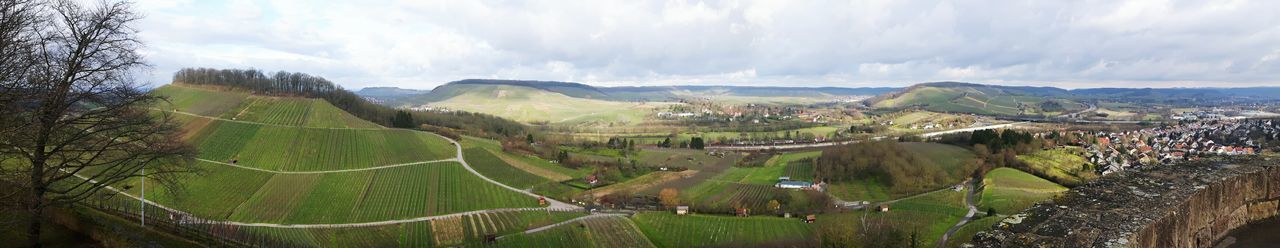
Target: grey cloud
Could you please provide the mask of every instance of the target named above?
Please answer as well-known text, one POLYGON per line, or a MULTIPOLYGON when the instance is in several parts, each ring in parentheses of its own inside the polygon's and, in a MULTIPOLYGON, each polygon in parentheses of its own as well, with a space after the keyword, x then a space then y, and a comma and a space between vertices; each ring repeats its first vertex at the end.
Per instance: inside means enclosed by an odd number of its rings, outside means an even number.
POLYGON ((947 80, 1074 87, 1125 84, 1133 86, 1240 85, 1277 85, 1280 69, 1280 17, 1273 13, 1280 3, 1272 1, 782 1, 635 1, 610 0, 575 2, 543 1, 393 1, 380 4, 286 0, 278 1, 246 1, 235 6, 256 6, 253 11, 240 11, 230 5, 209 7, 207 2, 177 4, 143 1, 149 16, 141 26, 154 51, 150 56, 159 69, 192 66, 249 67, 303 71, 337 79, 351 88, 382 84, 422 89, 457 79, 477 77, 583 81, 604 84, 759 84, 852 86, 895 85, 947 80), (236 56, 236 47, 265 52, 236 56))

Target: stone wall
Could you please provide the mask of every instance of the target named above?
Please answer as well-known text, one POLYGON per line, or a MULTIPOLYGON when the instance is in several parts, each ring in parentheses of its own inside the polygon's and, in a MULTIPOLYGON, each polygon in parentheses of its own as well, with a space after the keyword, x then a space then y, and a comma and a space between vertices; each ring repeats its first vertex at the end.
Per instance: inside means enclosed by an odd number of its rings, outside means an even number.
POLYGON ((1235 229, 1249 223, 1274 218, 1280 210, 1280 162, 1260 157, 1238 159, 1198 161, 1114 174, 1075 188, 1052 202, 1042 203, 995 226, 995 230, 978 234, 974 239, 979 247, 1141 247, 1209 247, 1235 229))

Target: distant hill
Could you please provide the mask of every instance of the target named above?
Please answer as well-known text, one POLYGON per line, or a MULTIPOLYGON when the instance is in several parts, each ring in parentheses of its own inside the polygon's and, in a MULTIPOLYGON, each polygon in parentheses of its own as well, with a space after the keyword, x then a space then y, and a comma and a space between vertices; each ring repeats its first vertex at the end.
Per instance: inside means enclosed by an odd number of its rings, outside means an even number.
POLYGON ((953 82, 922 83, 900 91, 880 96, 867 100, 869 106, 880 108, 896 108, 919 107, 932 111, 970 113, 992 115, 1049 115, 1087 108, 1087 105, 1072 100, 1070 91, 1058 88, 1048 87, 1001 86, 953 82))
POLYGON ((954 82, 935 82, 918 84, 893 93, 881 95, 866 101, 868 106, 880 108, 897 108, 918 107, 933 111, 970 113, 992 115, 1025 115, 1038 116, 1059 114, 1088 108, 1088 103, 1100 101, 1141 103, 1183 104, 1200 104, 1220 101, 1280 100, 1280 87, 1224 88, 1098 88, 1067 90, 1053 87, 1008 86, 954 82))
POLYGON ((748 102, 755 100, 777 102, 778 99, 753 99, 757 98, 825 98, 845 96, 873 96, 891 92, 901 89, 888 87, 861 88, 821 87, 762 87, 740 86, 644 86, 598 87, 572 82, 477 79, 468 79, 448 83, 425 93, 387 97, 373 90, 366 95, 362 89, 361 95, 386 100, 389 104, 402 106, 406 105, 413 106, 442 101, 465 94, 475 89, 490 89, 490 87, 476 87, 500 85, 525 87, 564 95, 569 97, 613 101, 677 101, 682 99, 720 97, 735 97, 748 102))
POLYGON ((405 89, 396 87, 367 87, 355 92, 358 95, 367 97, 382 98, 392 98, 409 95, 421 94, 429 92, 428 90, 405 89))

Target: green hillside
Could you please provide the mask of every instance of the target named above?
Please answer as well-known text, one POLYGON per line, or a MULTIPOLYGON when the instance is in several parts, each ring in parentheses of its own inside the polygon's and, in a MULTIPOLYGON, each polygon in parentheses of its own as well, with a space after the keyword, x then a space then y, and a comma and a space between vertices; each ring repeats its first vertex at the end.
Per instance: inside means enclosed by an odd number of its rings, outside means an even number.
MULTIPOLYGON (((909 151, 928 159, 929 163, 923 163, 918 166, 932 166, 943 172, 948 184, 938 185, 930 185, 934 187, 926 187, 925 190, 931 190, 935 188, 945 187, 951 183, 959 183, 969 176, 972 170, 965 170, 975 155, 972 151, 958 146, 935 143, 902 143, 901 145, 909 151)), ((905 191, 893 188, 890 184, 881 180, 869 179, 862 179, 850 182, 829 184, 828 192, 832 195, 843 200, 856 201, 876 201, 894 199, 915 194, 924 193, 923 191, 905 191)))
POLYGON ((494 115, 523 122, 543 122, 568 124, 595 123, 638 124, 657 111, 673 103, 635 102, 623 102, 571 97, 563 94, 527 87, 507 85, 462 85, 450 88, 458 91, 457 95, 427 104, 432 106, 494 115))
MULTIPOLYGON (((538 207, 537 199, 483 180, 473 174, 456 161, 457 147, 443 137, 420 131, 382 128, 354 117, 319 99, 256 96, 245 93, 170 84, 153 92, 171 98, 171 104, 157 107, 158 111, 181 111, 174 116, 185 131, 184 139, 199 148, 196 173, 181 175, 182 188, 147 187, 147 200, 207 219, 257 223, 298 224, 328 224, 396 220, 488 209, 538 207)), ((134 195, 140 195, 140 182, 134 180, 116 186, 134 195)))
POLYGON ((152 90, 152 94, 168 97, 169 103, 162 103, 155 107, 165 111, 176 111, 188 114, 234 120, 291 126, 331 128, 380 128, 380 126, 351 115, 321 99, 290 97, 276 97, 252 95, 248 93, 219 90, 208 87, 176 84, 172 84, 152 90))
POLYGON ((871 107, 888 108, 921 107, 927 110, 938 112, 953 112, 992 115, 1030 115, 1035 116, 1054 115, 1086 108, 1086 105, 1064 98, 1071 93, 1064 90, 1054 88, 1016 87, 955 83, 931 83, 917 85, 900 92, 879 97, 870 101, 871 107))
POLYGON ((1049 199, 1069 189, 1052 182, 1013 168, 998 168, 986 173, 983 182, 984 187, 979 205, 982 210, 993 208, 999 213, 1014 213, 1031 207, 1034 203, 1049 199))

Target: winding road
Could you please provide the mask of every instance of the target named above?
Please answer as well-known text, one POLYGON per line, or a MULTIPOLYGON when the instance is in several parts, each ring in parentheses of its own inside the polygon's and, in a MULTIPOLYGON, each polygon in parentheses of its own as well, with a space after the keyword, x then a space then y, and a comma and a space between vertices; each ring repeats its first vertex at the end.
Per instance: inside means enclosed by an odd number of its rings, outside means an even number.
MULTIPOLYGON (((202 159, 197 160, 243 169, 282 174, 312 174, 352 172, 383 169, 443 162, 458 162, 468 171, 478 177, 492 184, 536 198, 545 198, 548 203, 548 207, 530 208, 512 208, 490 209, 440 215, 393 220, 370 222, 323 224, 289 224, 267 223, 251 223, 231 221, 204 220, 184 211, 165 206, 128 193, 111 186, 105 186, 104 188, 122 195, 165 210, 199 220, 219 224, 242 226, 283 228, 336 228, 374 226, 407 223, 441 219, 473 214, 492 213, 515 211, 531 211, 536 210, 559 211, 581 211, 583 207, 562 202, 503 184, 481 174, 470 166, 466 161, 463 155, 463 150, 459 142, 453 139, 434 133, 417 130, 411 130, 437 136, 448 141, 456 147, 456 157, 451 159, 415 162, 357 169, 317 171, 279 171, 243 166, 217 161, 202 159)), ((386 130, 389 128, 329 128, 289 126, 234 120, 198 115, 184 112, 159 110, 198 117, 250 124, 299 128, 336 129, 377 130, 386 130)), ((73 176, 95 183, 99 183, 89 178, 78 175, 73 176)))
POLYGON ((941 238, 936 243, 935 247, 940 248, 945 247, 947 240, 956 232, 972 219, 978 212, 976 205, 977 198, 978 180, 972 179, 968 183, 968 192, 965 199, 965 202, 968 208, 967 214, 957 223, 945 232, 941 238))

